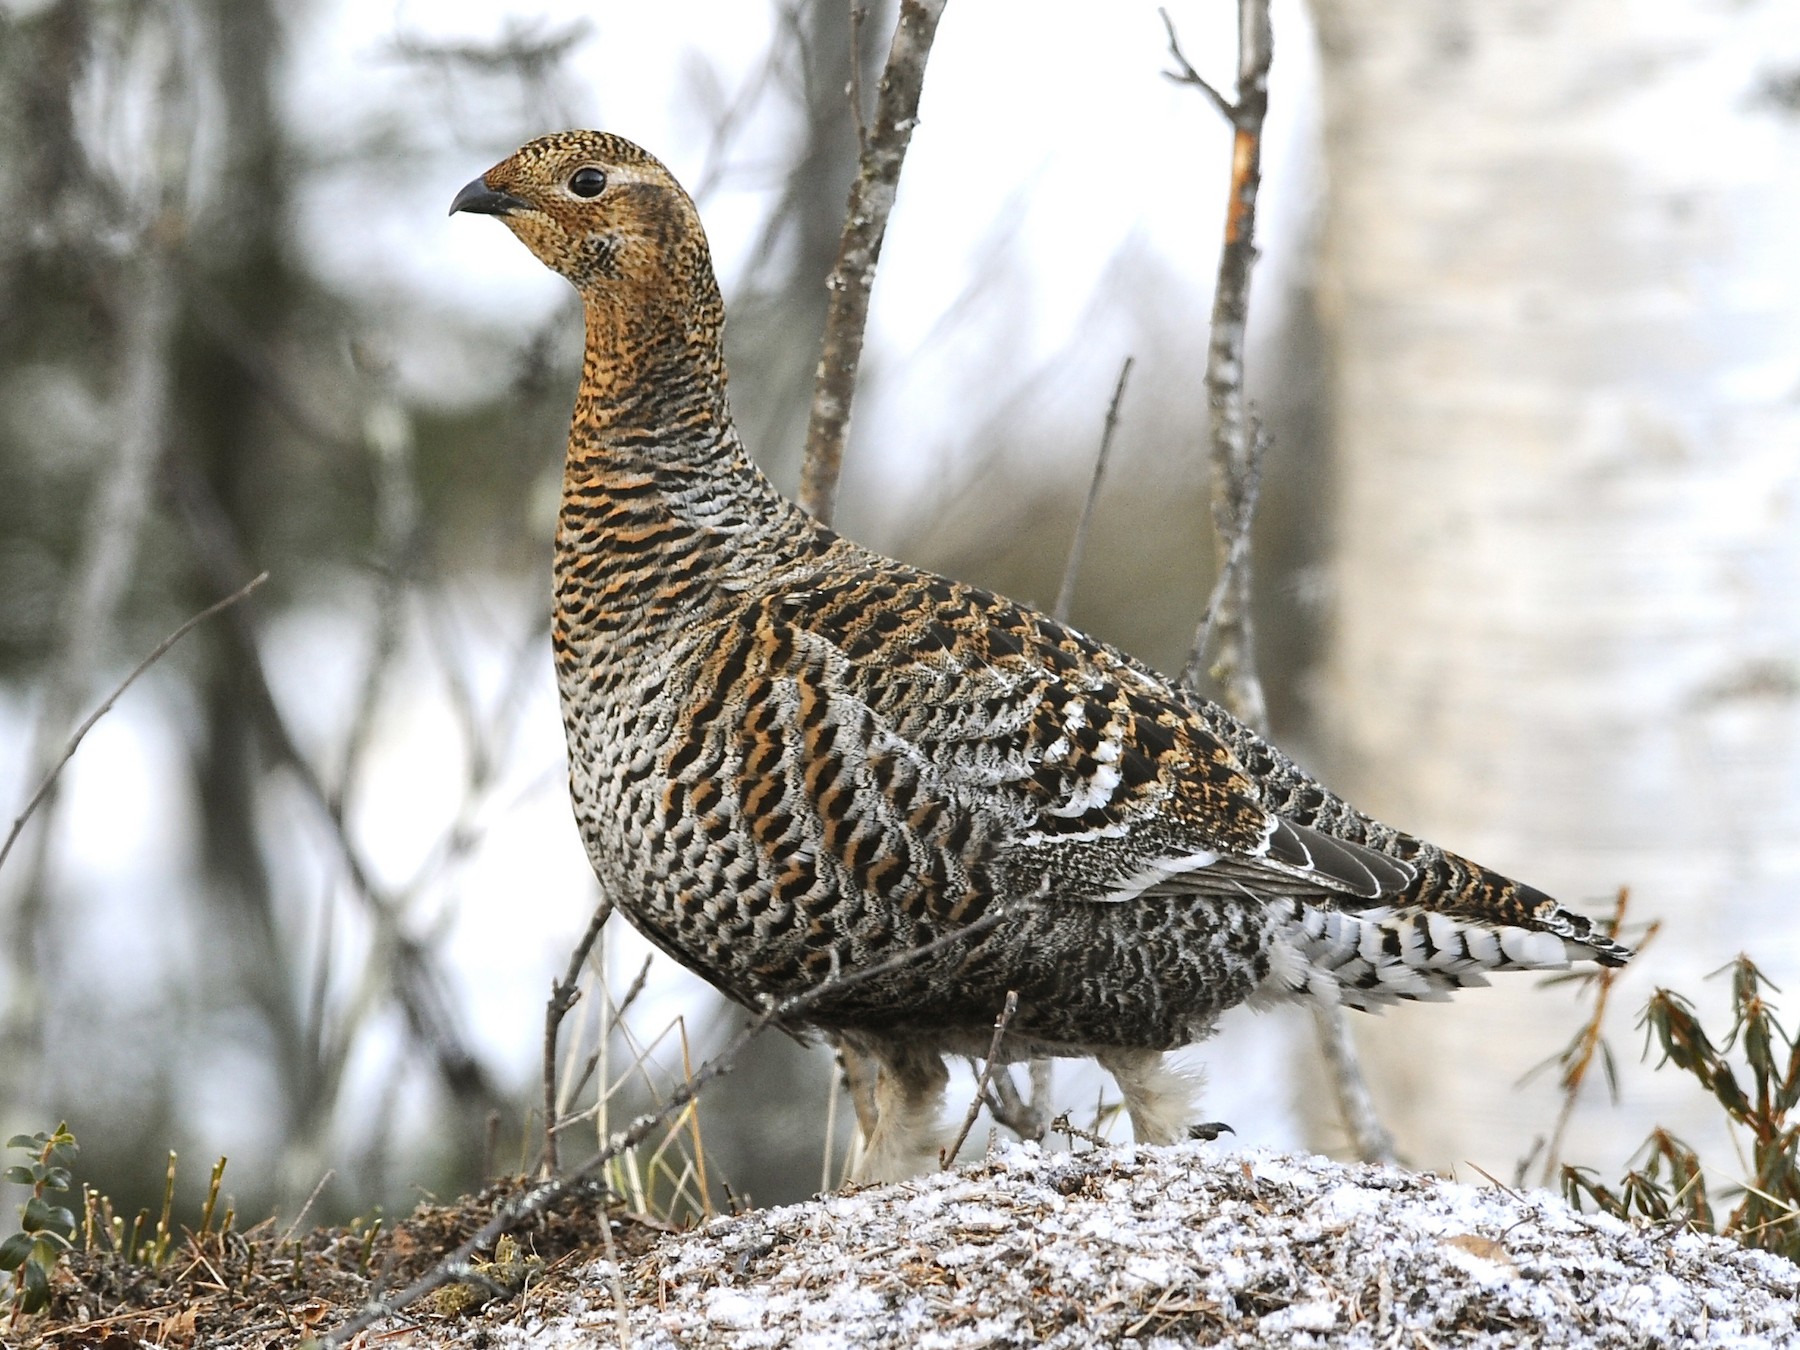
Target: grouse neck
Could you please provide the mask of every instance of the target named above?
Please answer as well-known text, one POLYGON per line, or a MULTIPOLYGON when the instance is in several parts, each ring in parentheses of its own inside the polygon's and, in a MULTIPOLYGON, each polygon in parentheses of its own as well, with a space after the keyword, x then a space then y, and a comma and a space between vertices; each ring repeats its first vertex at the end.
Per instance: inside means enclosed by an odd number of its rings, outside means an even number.
POLYGON ((583 371, 571 428, 571 455, 615 449, 632 457, 659 449, 684 455, 712 451, 730 437, 722 348, 718 327, 679 310, 618 303, 622 296, 588 300, 586 307, 586 343, 583 371))
POLYGON ((594 593, 575 606, 598 629, 644 638, 681 614, 662 602, 677 596, 689 605, 717 586, 740 591, 748 577, 777 581, 831 549, 837 538, 780 493, 749 457, 733 424, 726 395, 719 325, 681 316, 600 306, 589 301, 584 375, 571 425, 557 538, 558 593, 585 591, 601 571, 611 577, 603 596, 594 593), (710 569, 696 572, 692 559, 704 555, 716 560, 710 569), (653 590, 660 594, 657 604, 644 603, 653 590))

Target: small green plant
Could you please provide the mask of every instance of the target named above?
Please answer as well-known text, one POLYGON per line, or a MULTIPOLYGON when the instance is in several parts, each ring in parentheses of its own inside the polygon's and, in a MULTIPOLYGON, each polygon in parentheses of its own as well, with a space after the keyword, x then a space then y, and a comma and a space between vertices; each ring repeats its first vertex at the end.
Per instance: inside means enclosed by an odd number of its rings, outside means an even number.
POLYGON ((71 1190, 71 1167, 79 1153, 78 1143, 63 1122, 53 1134, 16 1135, 7 1141, 7 1148, 28 1152, 31 1162, 6 1168, 6 1181, 31 1187, 31 1195, 20 1208, 21 1231, 0 1242, 0 1271, 12 1272, 10 1324, 15 1326, 22 1315, 41 1311, 50 1301, 50 1279, 61 1257, 72 1248, 77 1219, 68 1208, 53 1203, 48 1194, 71 1190))
POLYGON ((1717 1103, 1735 1129, 1749 1135, 1751 1176, 1740 1186, 1725 1188, 1719 1195, 1740 1197, 1721 1221, 1697 1151, 1665 1130, 1654 1130, 1638 1155, 1645 1160, 1614 1188, 1599 1183, 1590 1168, 1563 1167, 1563 1192, 1572 1205, 1587 1201, 1615 1217, 1676 1221, 1696 1230, 1735 1237, 1747 1245, 1800 1260, 1800 1094, 1800 1043, 1783 1028, 1765 994, 1778 991, 1746 955, 1731 963, 1733 1022, 1717 1044, 1703 1027, 1690 1000, 1660 987, 1651 997, 1642 1018, 1648 1044, 1660 1046, 1659 1068, 1668 1063, 1692 1076, 1717 1103))

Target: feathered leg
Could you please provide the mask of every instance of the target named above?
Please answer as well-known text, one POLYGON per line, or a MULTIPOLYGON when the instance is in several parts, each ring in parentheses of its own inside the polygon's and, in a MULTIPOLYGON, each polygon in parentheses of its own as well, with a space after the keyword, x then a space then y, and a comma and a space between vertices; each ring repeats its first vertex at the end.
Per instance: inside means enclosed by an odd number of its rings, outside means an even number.
POLYGON ((1194 1099, 1198 1085, 1193 1078, 1166 1067, 1163 1054, 1155 1050, 1113 1048, 1096 1052, 1096 1060, 1115 1080, 1124 1098, 1137 1142, 1156 1145, 1172 1143, 1189 1138, 1194 1121, 1194 1099))
POLYGON ((880 1067, 875 1093, 877 1120, 856 1170, 856 1181, 867 1182, 902 1180, 939 1168, 939 1121, 948 1074, 940 1055, 917 1047, 886 1042, 862 1047, 876 1059, 880 1067))

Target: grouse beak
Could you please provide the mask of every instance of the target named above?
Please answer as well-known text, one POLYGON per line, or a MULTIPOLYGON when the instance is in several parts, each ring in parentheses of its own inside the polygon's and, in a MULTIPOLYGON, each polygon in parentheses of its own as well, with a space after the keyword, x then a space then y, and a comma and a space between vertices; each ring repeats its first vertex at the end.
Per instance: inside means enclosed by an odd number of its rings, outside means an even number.
POLYGON ((449 214, 466 212, 504 217, 512 212, 528 209, 529 203, 508 193, 490 188, 484 178, 477 178, 466 185, 459 191, 452 203, 449 214))

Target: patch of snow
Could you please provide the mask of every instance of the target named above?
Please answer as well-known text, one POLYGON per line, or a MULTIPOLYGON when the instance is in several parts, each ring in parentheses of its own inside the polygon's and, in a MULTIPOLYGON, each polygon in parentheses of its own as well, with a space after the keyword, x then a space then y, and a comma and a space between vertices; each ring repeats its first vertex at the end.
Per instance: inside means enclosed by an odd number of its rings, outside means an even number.
MULTIPOLYGON (((996 1345, 1040 1345, 1065 1350, 1105 1343, 1137 1350, 1196 1345, 1365 1348, 1425 1344, 1477 1347, 1744 1347, 1800 1344, 1800 1267, 1733 1242, 1579 1214, 1551 1194, 1471 1186, 1384 1168, 1250 1150, 1229 1155, 1200 1144, 1048 1155, 1031 1145, 1010 1145, 973 1167, 730 1218, 666 1238, 623 1269, 632 1346, 645 1350, 826 1350, 869 1346, 964 1350, 996 1345)), ((620 1344, 610 1268, 598 1261, 562 1272, 525 1296, 526 1307, 497 1305, 450 1332, 417 1328, 394 1344, 422 1347, 485 1346, 492 1350, 571 1350, 620 1344)))

